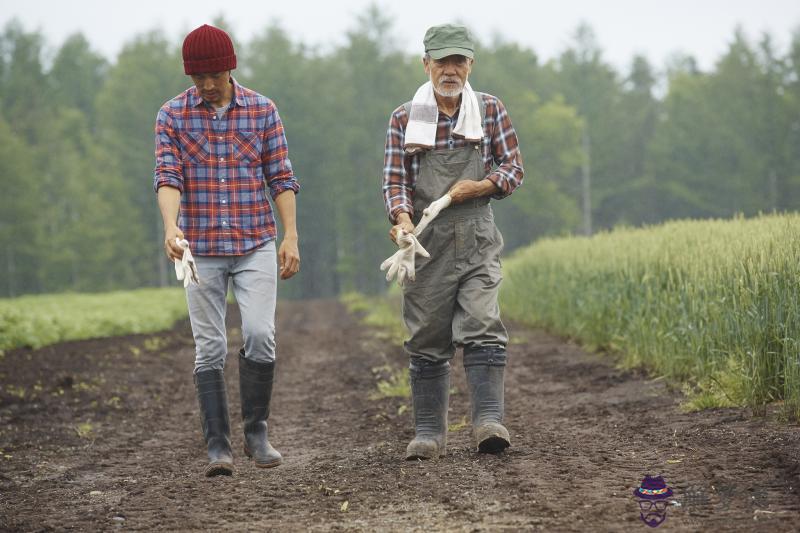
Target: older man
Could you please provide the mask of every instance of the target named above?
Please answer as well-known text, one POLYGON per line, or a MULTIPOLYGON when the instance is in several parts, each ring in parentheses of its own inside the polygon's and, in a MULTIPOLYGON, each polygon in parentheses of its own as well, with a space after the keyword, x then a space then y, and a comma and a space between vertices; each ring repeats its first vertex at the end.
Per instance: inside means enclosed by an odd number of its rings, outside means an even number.
POLYGON ((276 254, 282 280, 290 278, 299 270, 298 237, 295 222, 295 194, 299 188, 290 163, 283 126, 275 105, 267 98, 238 84, 230 75, 237 62, 231 38, 222 30, 205 24, 186 35, 182 51, 185 72, 195 85, 161 106, 155 128, 156 156, 154 184, 165 229, 164 248, 169 259, 180 259, 184 250, 177 243, 186 239, 196 261, 200 284, 188 286, 186 295, 196 348, 194 376, 209 460, 205 475, 231 475, 233 470, 229 419, 223 370, 227 353, 225 322, 226 298, 229 279, 241 312, 244 345, 239 354, 239 374, 245 450, 258 467, 273 467, 281 463, 281 455, 268 443, 268 420, 275 362, 276 254), (265 193, 269 189, 286 233, 276 253, 276 226, 272 210, 265 193))
POLYGON ((475 446, 479 452, 499 453, 510 445, 509 433, 502 424, 507 333, 500 319, 497 298, 501 277, 500 256, 504 242, 495 224, 489 201, 509 196, 523 181, 523 168, 517 138, 505 108, 497 97, 473 91, 467 81, 474 64, 474 41, 466 27, 448 24, 429 28, 424 38, 423 67, 430 80, 419 88, 413 99, 392 112, 386 140, 383 188, 385 203, 392 226, 389 237, 396 241, 400 231, 412 232, 426 206, 448 192, 453 201, 418 238, 431 257, 417 257, 416 280, 403 285, 403 318, 411 336, 404 344, 410 359, 410 377, 416 435, 407 448, 406 459, 428 459, 446 455, 450 362, 457 347, 463 347, 464 363, 472 406, 472 427, 475 446))

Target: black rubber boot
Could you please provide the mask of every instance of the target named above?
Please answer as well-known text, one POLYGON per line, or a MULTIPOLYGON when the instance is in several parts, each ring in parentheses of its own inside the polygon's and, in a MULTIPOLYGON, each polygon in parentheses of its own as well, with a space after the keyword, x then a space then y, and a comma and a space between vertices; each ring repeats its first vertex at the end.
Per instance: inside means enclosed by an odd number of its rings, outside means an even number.
POLYGON ((272 447, 268 440, 268 425, 269 409, 272 390, 275 363, 262 363, 254 362, 245 358, 244 349, 239 352, 239 370, 242 416, 244 428, 244 451, 247 456, 253 458, 256 466, 262 468, 268 468, 278 466, 282 460, 281 454, 272 447))
POLYGON ((219 475, 233 475, 233 460, 230 439, 230 430, 226 391, 222 370, 209 370, 195 374, 194 378, 201 414, 203 434, 207 445, 209 463, 205 470, 205 475, 209 477, 219 475))
POLYGON ((488 347, 464 353, 464 364, 472 408, 472 423, 474 442, 479 452, 488 453, 499 453, 510 446, 510 437, 508 431, 502 424, 504 408, 504 370, 506 363, 506 350, 501 347, 488 347))
POLYGON ((446 455, 446 447, 448 426, 447 419, 449 396, 449 380, 450 366, 449 362, 439 363, 431 363, 418 359, 412 359, 409 371, 416 436, 407 446, 406 459, 431 459, 446 455))

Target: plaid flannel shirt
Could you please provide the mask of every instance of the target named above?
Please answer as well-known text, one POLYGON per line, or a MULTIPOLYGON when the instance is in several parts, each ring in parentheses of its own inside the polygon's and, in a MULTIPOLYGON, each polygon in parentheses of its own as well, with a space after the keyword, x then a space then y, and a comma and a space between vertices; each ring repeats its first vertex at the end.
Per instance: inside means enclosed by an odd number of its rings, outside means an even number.
MULTIPOLYGON (((486 109, 483 127, 482 154, 487 178, 493 182, 499 190, 491 198, 501 199, 509 195, 522 183, 524 170, 516 134, 505 108, 500 100, 494 96, 483 93, 482 96, 486 109)), ((383 192, 386 210, 391 222, 395 224, 397 215, 403 211, 413 216, 413 195, 418 174, 420 152, 408 156, 404 150, 405 130, 409 119, 404 106, 400 106, 392 113, 386 137, 383 177, 383 192)), ((439 112, 434 150, 460 148, 467 144, 467 140, 451 135, 458 119, 458 111, 451 117, 439 112)))
POLYGON ((275 106, 271 100, 234 82, 234 95, 223 117, 219 119, 214 108, 202 100, 193 86, 163 105, 158 113, 155 128, 155 153, 154 190, 167 185, 182 191, 179 224, 195 255, 230 256, 248 253, 276 237, 275 219, 265 191, 267 187, 273 199, 286 190, 299 191, 299 186, 292 170, 282 123, 275 106))

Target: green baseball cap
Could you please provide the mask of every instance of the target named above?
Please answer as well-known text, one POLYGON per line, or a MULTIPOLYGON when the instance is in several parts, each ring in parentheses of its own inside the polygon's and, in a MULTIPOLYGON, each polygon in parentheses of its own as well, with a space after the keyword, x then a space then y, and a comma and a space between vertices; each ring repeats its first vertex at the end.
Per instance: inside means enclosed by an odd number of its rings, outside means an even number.
POLYGON ((462 55, 470 58, 474 58, 474 41, 472 35, 466 27, 459 25, 447 24, 430 27, 426 33, 423 40, 425 51, 432 59, 440 59, 452 55, 462 55))

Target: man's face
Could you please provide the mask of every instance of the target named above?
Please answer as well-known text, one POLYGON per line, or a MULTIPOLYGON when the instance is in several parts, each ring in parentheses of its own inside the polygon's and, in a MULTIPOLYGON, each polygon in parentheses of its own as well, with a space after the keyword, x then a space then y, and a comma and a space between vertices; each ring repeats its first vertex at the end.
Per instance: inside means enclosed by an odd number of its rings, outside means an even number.
POLYGON ((643 500, 643 499, 638 501, 640 508, 640 517, 644 523, 650 527, 656 527, 662 523, 663 523, 666 518, 666 511, 668 504, 668 500, 656 500, 658 501, 643 500))
POLYGON ((429 76, 435 91, 441 96, 450 97, 458 96, 463 90, 465 84, 470 73, 473 60, 462 55, 451 55, 440 59, 424 58, 425 73, 429 76))
POLYGON ((230 82, 230 70, 213 73, 192 74, 191 78, 201 97, 210 104, 218 107, 223 102, 229 88, 230 82))

